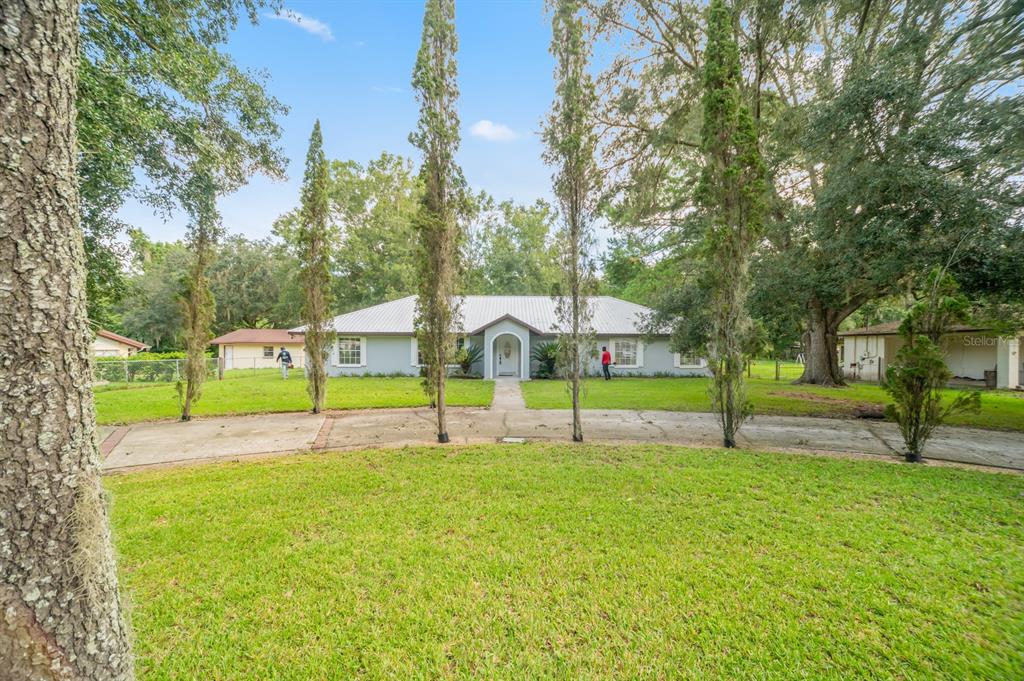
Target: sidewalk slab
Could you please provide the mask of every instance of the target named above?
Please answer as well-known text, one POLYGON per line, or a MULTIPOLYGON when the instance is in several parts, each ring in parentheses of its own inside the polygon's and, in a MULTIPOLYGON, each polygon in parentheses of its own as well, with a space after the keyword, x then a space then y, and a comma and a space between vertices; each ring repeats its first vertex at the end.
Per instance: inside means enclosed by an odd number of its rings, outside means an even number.
MULTIPOLYGON (((437 427, 436 412, 428 408, 372 410, 356 412, 346 412, 334 415, 335 421, 327 437, 324 449, 344 449, 369 446, 398 446, 436 442, 437 427)), ((463 443, 495 441, 506 435, 505 417, 506 413, 477 408, 449 408, 446 414, 450 438, 452 443, 463 443)))
POLYGON ((494 411, 516 411, 525 410, 526 406, 520 385, 520 379, 516 378, 496 378, 495 385, 491 408, 494 411))
POLYGON ((311 448, 325 417, 306 413, 288 413, 235 417, 193 419, 189 422, 162 422, 133 425, 104 461, 104 471, 141 466, 182 462, 193 460, 228 458, 255 454, 298 451, 311 448))

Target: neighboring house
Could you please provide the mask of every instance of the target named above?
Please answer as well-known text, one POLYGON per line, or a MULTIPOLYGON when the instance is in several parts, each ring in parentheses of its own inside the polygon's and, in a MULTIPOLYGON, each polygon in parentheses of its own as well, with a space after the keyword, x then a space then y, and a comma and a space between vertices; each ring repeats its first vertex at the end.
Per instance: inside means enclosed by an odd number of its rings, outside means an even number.
MULTIPOLYGON (((974 326, 958 325, 942 338, 940 346, 945 355, 947 366, 956 378, 984 380, 986 371, 996 371, 996 387, 1013 389, 1021 387, 1024 376, 1021 353, 1024 337, 996 337, 987 329, 974 326)), ((906 343, 898 331, 900 322, 892 322, 840 332, 839 358, 845 376, 856 379, 874 381, 884 376, 886 367, 894 361, 897 351, 906 343)))
MULTIPOLYGON (((537 370, 537 361, 531 361, 532 349, 542 343, 556 340, 558 325, 554 300, 547 296, 467 296, 461 299, 461 322, 456 329, 460 348, 467 343, 483 348, 482 358, 471 371, 488 379, 500 376, 528 378, 537 370)), ((411 296, 334 317, 333 328, 337 335, 328 364, 330 375, 392 374, 419 375, 421 364, 414 329, 416 298, 411 296)), ((646 336, 642 330, 644 318, 653 311, 643 306, 611 297, 591 297, 590 303, 596 350, 606 345, 613 355, 616 373, 644 375, 707 375, 707 364, 702 358, 680 356, 670 351, 668 333, 646 336)), ((596 354, 589 369, 595 374, 600 370, 596 354)))
POLYGON ((91 346, 93 355, 99 357, 128 357, 145 350, 150 346, 135 340, 100 328, 94 333, 96 334, 91 346))
POLYGON ((283 345, 292 356, 293 365, 297 368, 304 367, 304 338, 301 332, 294 333, 284 329, 238 329, 212 340, 211 344, 218 344, 218 354, 224 370, 272 368, 277 366, 276 357, 283 345))

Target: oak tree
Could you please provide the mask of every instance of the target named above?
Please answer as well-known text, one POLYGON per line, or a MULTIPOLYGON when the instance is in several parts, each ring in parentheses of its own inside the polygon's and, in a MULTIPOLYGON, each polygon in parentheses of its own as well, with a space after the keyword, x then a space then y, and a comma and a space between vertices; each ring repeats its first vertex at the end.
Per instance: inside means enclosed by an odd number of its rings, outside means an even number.
POLYGON ((0 345, 0 446, 2 469, 0 484, 0 677, 14 681, 37 679, 127 680, 133 678, 133 662, 119 594, 106 505, 101 482, 91 381, 91 334, 86 315, 85 255, 81 230, 76 161, 75 95, 78 81, 78 5, 72 0, 6 0, 0 4, 0 189, 0 345))

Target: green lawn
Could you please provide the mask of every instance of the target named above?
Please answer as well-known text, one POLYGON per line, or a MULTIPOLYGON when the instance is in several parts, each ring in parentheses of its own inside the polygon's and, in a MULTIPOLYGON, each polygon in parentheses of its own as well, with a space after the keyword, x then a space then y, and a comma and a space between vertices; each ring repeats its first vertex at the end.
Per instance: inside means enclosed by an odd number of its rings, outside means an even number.
MULTIPOLYGON (((806 385, 793 385, 788 382, 754 378, 746 381, 756 414, 831 416, 852 416, 860 405, 884 405, 888 400, 886 393, 876 384, 859 383, 840 388, 828 388, 806 385)), ((616 378, 611 381, 587 380, 583 408, 694 411, 710 411, 710 404, 707 394, 707 378, 616 378)), ((1001 429, 1024 430, 1024 393, 1005 391, 983 391, 981 397, 982 411, 978 414, 962 414, 949 419, 952 424, 1001 429)), ((563 381, 536 380, 522 384, 524 396, 529 409, 569 408, 570 400, 563 381)))
MULTIPOLYGON (((754 378, 775 379, 775 364, 774 360, 754 360, 750 362, 749 373, 750 377, 754 378)), ((781 380, 794 380, 801 376, 803 372, 804 366, 795 362, 783 361, 780 364, 780 376, 781 380)))
MULTIPOLYGON (((298 371, 286 381, 281 379, 279 371, 271 371, 221 380, 209 379, 203 386, 201 399, 193 412, 197 416, 302 411, 310 409, 305 380, 298 371)), ((418 378, 337 377, 328 380, 326 407, 330 409, 346 409, 424 406, 428 404, 418 378)), ((111 389, 104 386, 95 392, 97 419, 100 424, 116 424, 178 417, 179 412, 177 395, 173 384, 132 384, 128 389, 111 389)), ((492 400, 494 387, 491 381, 451 379, 448 384, 448 403, 454 406, 489 406, 492 400)))
POLYGON ((606 678, 1022 679, 1024 669, 1024 477, 945 468, 801 456, 646 447, 496 445, 464 448, 426 448, 299 456, 258 463, 226 464, 109 477, 115 539, 134 628, 140 679, 249 679, 606 678))

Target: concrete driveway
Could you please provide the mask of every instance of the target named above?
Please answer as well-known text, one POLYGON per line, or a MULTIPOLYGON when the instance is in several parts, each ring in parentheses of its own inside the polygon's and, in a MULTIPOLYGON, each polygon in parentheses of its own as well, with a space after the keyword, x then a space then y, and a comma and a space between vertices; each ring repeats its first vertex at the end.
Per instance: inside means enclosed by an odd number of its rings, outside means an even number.
MULTIPOLYGON (((217 460, 299 451, 427 444, 435 443, 435 413, 428 408, 337 412, 320 415, 298 413, 200 419, 188 423, 170 422, 148 423, 108 430, 102 446, 106 457, 104 465, 109 472, 140 467, 217 460)), ((758 416, 743 426, 738 440, 744 448, 866 454, 892 459, 898 458, 903 446, 895 425, 877 421, 774 416, 758 416)), ((713 414, 653 411, 584 410, 584 434, 587 442, 645 442, 705 446, 720 446, 720 430, 713 414)), ((529 441, 570 441, 570 412, 566 410, 525 410, 512 399, 508 408, 449 408, 449 430, 453 443, 494 443, 510 437, 529 441)), ((929 443, 925 456, 932 459, 1024 470, 1024 434, 948 427, 939 429, 929 443)), ((496 405, 507 404, 505 395, 496 405)))

